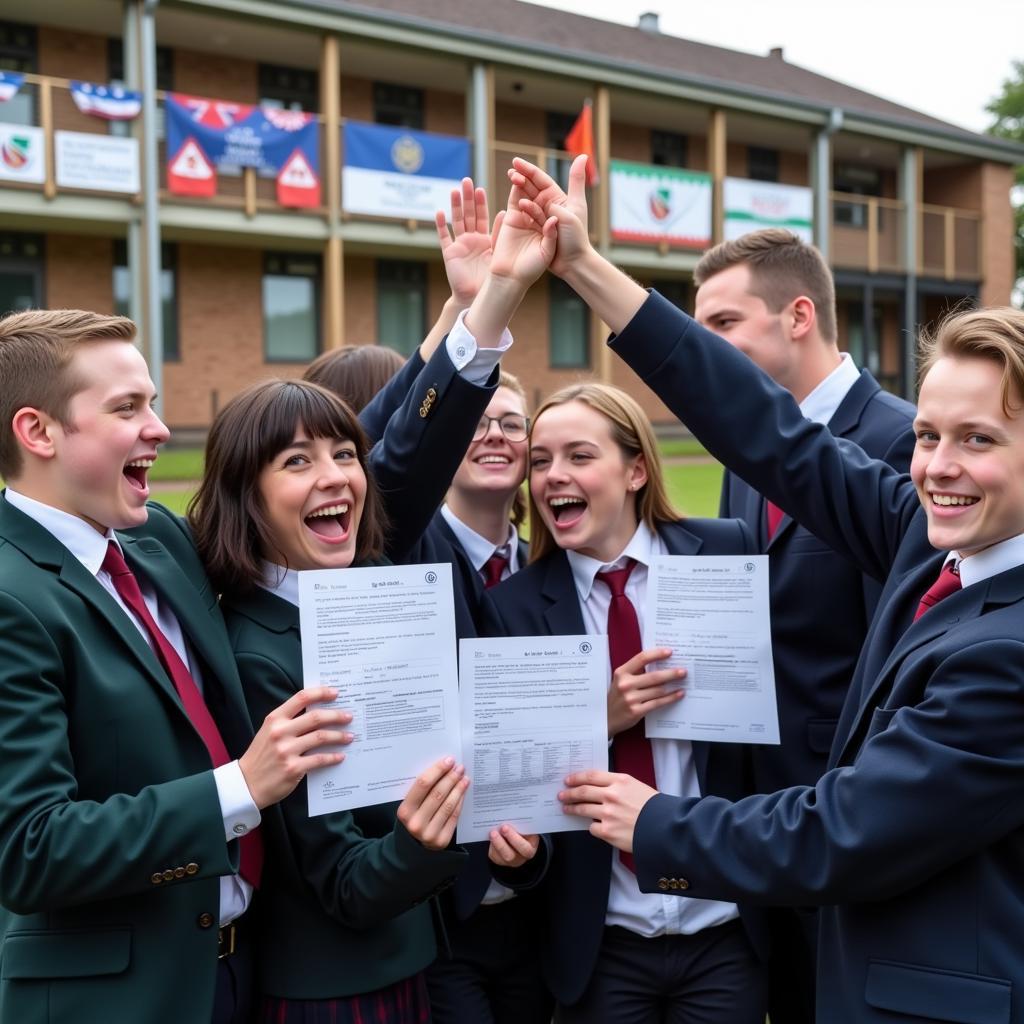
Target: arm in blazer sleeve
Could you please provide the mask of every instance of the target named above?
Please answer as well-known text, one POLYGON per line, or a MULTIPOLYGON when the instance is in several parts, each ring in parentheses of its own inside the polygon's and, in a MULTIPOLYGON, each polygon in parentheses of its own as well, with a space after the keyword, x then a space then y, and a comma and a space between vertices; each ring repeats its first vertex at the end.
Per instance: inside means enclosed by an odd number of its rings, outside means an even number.
POLYGON ((210 770, 98 799, 89 799, 82 791, 85 774, 100 771, 96 763, 83 763, 89 751, 74 750, 68 731, 73 701, 99 701, 106 695, 86 690, 43 623, 14 596, 0 592, 0 747, 3 751, 3 770, 0 774, 0 903, 11 911, 25 914, 152 891, 151 872, 192 860, 200 866, 193 879, 209 878, 234 872, 213 774, 210 770))
POLYGON ((690 884, 686 896, 783 905, 831 904, 883 900, 918 886, 945 869, 992 846, 1024 824, 1024 806, 1019 797, 1024 764, 1024 642, 998 638, 951 650, 935 668, 917 705, 876 709, 864 744, 853 765, 832 769, 813 787, 795 787, 768 795, 752 796, 733 803, 714 797, 699 799, 655 796, 644 806, 637 823, 633 847, 641 891, 657 892, 659 876, 684 875, 690 884))
MULTIPOLYGON (((345 926, 362 930, 406 911, 450 884, 467 856, 458 846, 439 851, 428 850, 396 820, 390 834, 377 838, 364 837, 350 812, 337 812, 311 817, 308 812, 307 787, 302 784, 279 805, 289 846, 299 870, 318 895, 325 911, 345 926)), ((295 692, 295 686, 284 669, 262 654, 236 652, 252 716, 257 721, 295 692)))
POLYGON ((610 341, 611 346, 720 461, 828 544, 876 579, 885 580, 904 532, 920 504, 910 481, 883 462, 871 461, 857 445, 833 437, 827 427, 805 420, 792 396, 729 344, 708 331, 656 293, 652 293, 627 327, 610 341))
POLYGON ((399 408, 390 419, 381 440, 370 452, 370 467, 383 497, 391 523, 386 552, 393 561, 400 561, 419 540, 441 502, 471 441, 474 430, 496 389, 499 372, 497 366, 486 386, 472 384, 458 373, 448 354, 446 344, 442 344, 417 376, 399 408))
POLYGON ((372 445, 375 445, 383 436, 389 420, 406 399, 417 377, 426 365, 417 349, 357 416, 372 445))

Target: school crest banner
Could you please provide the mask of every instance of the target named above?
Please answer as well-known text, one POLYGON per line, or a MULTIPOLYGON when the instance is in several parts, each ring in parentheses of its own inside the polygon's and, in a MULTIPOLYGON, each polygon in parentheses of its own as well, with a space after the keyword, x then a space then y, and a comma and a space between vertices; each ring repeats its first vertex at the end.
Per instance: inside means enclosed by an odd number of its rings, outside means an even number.
POLYGON ((618 241, 648 243, 666 243, 673 246, 698 249, 707 247, 711 240, 712 198, 712 183, 710 175, 680 169, 614 160, 610 166, 611 192, 610 197, 612 238, 618 241))
POLYGON ((772 227, 788 229, 810 244, 813 240, 813 194, 811 188, 735 178, 725 178, 723 195, 725 212, 724 235, 725 240, 733 240, 753 231, 772 227))
POLYGON ((347 122, 343 132, 344 155, 342 205, 345 212, 399 218, 433 221, 437 209, 448 210, 451 192, 470 171, 470 144, 467 138, 410 130, 399 127, 347 122))

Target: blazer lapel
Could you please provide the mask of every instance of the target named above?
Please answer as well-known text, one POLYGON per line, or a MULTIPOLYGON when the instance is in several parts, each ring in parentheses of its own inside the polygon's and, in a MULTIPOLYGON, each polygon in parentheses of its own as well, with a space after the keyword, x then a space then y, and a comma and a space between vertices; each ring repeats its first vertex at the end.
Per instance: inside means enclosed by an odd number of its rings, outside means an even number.
POLYGON ((585 629, 574 580, 568 560, 564 553, 559 551, 551 558, 542 587, 542 595, 549 603, 543 613, 545 621, 552 635, 577 635, 585 633, 585 629))

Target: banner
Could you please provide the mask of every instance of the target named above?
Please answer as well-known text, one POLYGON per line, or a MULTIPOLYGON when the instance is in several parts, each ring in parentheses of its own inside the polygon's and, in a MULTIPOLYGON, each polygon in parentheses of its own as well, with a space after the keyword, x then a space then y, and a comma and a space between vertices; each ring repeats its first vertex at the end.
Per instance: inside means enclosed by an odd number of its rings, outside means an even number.
POLYGON ((352 213, 432 221, 438 209, 449 209, 451 189, 459 187, 462 178, 470 174, 470 145, 466 138, 409 130, 404 128, 352 122, 344 124, 343 210, 352 213))
POLYGON ((127 90, 117 86, 107 86, 73 80, 70 85, 71 96, 78 110, 84 113, 107 120, 132 120, 140 114, 142 103, 140 92, 127 90))
POLYGON ((166 103, 168 170, 168 188, 174 195, 211 196, 216 193, 216 173, 219 168, 252 167, 260 176, 276 178, 278 202, 285 206, 304 207, 320 205, 319 136, 316 116, 305 112, 259 107, 179 94, 169 94, 166 103))
POLYGON ((725 213, 724 240, 733 240, 755 230, 772 227, 788 229, 806 242, 813 242, 813 194, 811 188, 727 177, 724 182, 723 204, 725 213))
POLYGON ((618 241, 660 243, 699 249, 711 245, 712 181, 710 175, 670 167, 647 165, 614 160, 610 164, 611 193, 610 197, 612 238, 618 241))
POLYGON ((57 130, 54 139, 57 186, 63 187, 136 194, 140 191, 139 158, 138 141, 134 139, 57 130))
POLYGON ((44 182, 46 169, 44 132, 43 128, 0 123, 0 179, 28 182, 40 184, 44 182))
POLYGON ((7 101, 13 98, 18 92, 24 82, 24 74, 10 71, 0 71, 0 102, 7 101))

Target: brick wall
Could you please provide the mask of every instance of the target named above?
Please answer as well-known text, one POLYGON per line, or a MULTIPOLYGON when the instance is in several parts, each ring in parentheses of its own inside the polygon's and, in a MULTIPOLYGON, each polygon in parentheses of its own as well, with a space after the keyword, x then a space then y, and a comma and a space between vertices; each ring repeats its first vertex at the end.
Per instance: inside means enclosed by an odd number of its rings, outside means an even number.
MULTIPOLYGON (((62 78, 75 79, 97 83, 105 83, 109 80, 108 45, 106 36, 70 31, 42 25, 38 29, 38 65, 41 74, 62 78)), ((52 91, 54 123, 56 129, 98 134, 108 134, 107 121, 79 112, 75 106, 68 89, 55 87, 52 91)))
POLYGON ((981 170, 982 247, 981 266, 983 279, 980 292, 982 305, 1008 305, 1016 275, 1013 244, 1014 220, 1009 205, 1009 196, 1013 181, 1013 170, 1009 165, 984 163, 981 170))
POLYGON ((108 238, 53 233, 46 236, 45 273, 45 302, 49 308, 74 308, 91 310, 106 314, 113 314, 113 241, 108 238))

